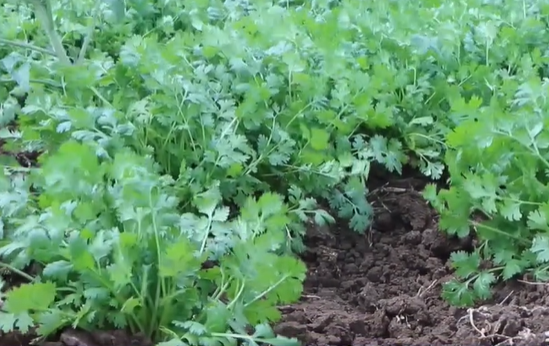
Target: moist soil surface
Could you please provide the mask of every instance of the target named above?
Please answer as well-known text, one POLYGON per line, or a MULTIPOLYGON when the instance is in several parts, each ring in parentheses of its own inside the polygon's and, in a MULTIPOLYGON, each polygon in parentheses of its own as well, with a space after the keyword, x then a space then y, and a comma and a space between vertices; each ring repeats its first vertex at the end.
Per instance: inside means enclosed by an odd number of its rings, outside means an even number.
POLYGON ((369 194, 376 211, 375 220, 371 228, 361 235, 347 229, 346 222, 342 220, 336 228, 310 230, 306 238, 307 251, 303 256, 309 270, 303 297, 299 303, 282 308, 284 317, 275 329, 277 333, 290 337, 297 337, 305 346, 428 345, 549 345, 549 290, 547 285, 531 284, 519 281, 507 283, 496 288, 492 300, 469 310, 449 306, 441 297, 441 284, 453 278, 448 256, 455 250, 471 250, 473 246, 471 239, 460 240, 447 238, 437 228, 437 216, 420 196, 424 185, 409 179, 376 188, 369 194))

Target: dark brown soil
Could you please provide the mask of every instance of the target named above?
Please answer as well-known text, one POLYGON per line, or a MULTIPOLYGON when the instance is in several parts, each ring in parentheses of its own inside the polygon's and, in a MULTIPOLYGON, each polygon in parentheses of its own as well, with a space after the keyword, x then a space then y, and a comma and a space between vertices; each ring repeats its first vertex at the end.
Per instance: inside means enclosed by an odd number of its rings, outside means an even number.
POLYGON ((496 290, 493 302, 473 309, 459 309, 448 305, 440 297, 441 284, 452 277, 448 261, 451 252, 460 249, 472 249, 471 240, 448 240, 437 228, 437 217, 413 186, 402 181, 396 189, 391 186, 379 187, 372 196, 377 215, 372 229, 361 235, 348 230, 344 225, 335 230, 312 230, 305 241, 309 248, 303 257, 308 265, 309 273, 302 302, 283 308, 283 321, 276 328, 277 333, 290 337, 297 337, 305 346, 428 345, 548 345, 549 331, 549 286, 514 283, 504 285, 496 290))

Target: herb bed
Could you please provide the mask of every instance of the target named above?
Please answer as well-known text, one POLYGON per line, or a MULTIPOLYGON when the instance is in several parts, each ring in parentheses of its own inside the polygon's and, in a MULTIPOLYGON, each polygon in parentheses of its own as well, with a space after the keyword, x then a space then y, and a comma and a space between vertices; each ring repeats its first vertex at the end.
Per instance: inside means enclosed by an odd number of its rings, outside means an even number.
POLYGON ((544 320, 545 310, 535 305, 542 281, 549 281, 549 82, 541 77, 549 65, 548 0, 501 2, 496 0, 406 1, 321 0, 309 2, 254 0, 198 0, 181 5, 171 0, 5 0, 0 6, 0 267, 25 282, 3 282, 0 329, 8 342, 38 333, 44 341, 69 345, 131 343, 130 336, 141 335, 157 346, 270 345, 387 343, 450 343, 493 344, 540 341, 545 332, 537 323, 544 320))
MULTIPOLYGON (((300 302, 280 307, 283 320, 275 325, 275 331, 285 336, 298 338, 304 345, 351 346, 376 345, 450 345, 455 344, 480 345, 544 345, 549 317, 544 287, 514 280, 495 287, 493 299, 470 309, 453 307, 440 298, 442 283, 452 278, 453 271, 448 260, 451 253, 457 250, 472 250, 473 239, 450 239, 438 232, 436 212, 429 208, 418 194, 427 182, 417 178, 399 178, 392 179, 378 187, 379 195, 375 197, 374 206, 383 204, 372 227, 372 233, 367 236, 356 234, 343 222, 328 229, 311 228, 305 239, 308 249, 302 256, 308 267, 308 276, 300 302)), ((76 346, 98 346, 125 345, 146 346, 153 345, 141 337, 128 335, 122 331, 107 332, 103 331, 88 333, 68 330, 63 338, 52 336, 46 346, 73 346, 75 341, 81 342, 76 346)), ((36 335, 11 332, 0 337, 0 346, 27 345, 36 335)))

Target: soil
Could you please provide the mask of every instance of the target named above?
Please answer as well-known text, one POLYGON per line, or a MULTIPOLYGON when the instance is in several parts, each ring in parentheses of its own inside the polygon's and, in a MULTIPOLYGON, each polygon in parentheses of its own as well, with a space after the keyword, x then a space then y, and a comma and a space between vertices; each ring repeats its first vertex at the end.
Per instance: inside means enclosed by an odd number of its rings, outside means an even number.
POLYGON ((440 296, 442 284, 453 277, 448 260, 452 252, 459 249, 470 250, 473 245, 471 239, 459 240, 446 238, 437 228, 437 216, 429 207, 418 192, 424 187, 415 180, 401 180, 396 188, 394 183, 377 187, 370 197, 376 209, 376 217, 372 227, 362 235, 348 230, 344 220, 335 230, 312 229, 305 239, 308 249, 303 257, 308 266, 309 272, 303 297, 299 303, 283 308, 283 320, 275 329, 277 333, 290 337, 297 337, 305 346, 444 345, 549 345, 549 286, 511 282, 496 288, 493 300, 473 309, 462 309, 449 306, 440 296))
MULTIPOLYGON (((549 286, 529 284, 517 281, 498 286, 491 301, 471 309, 452 308, 440 298, 441 284, 452 278, 452 271, 449 265, 450 254, 457 250, 472 250, 473 239, 450 239, 437 229, 437 215, 423 199, 420 192, 426 183, 418 178, 392 179, 390 183, 384 183, 390 178, 386 175, 373 180, 369 198, 376 211, 373 226, 362 234, 348 230, 346 220, 325 229, 310 229, 305 240, 308 248, 302 257, 309 269, 301 302, 282 308, 283 319, 275 328, 276 332, 285 336, 298 338, 304 346, 463 345, 490 345, 549 346, 549 286)), ((151 342, 139 336, 132 336, 122 331, 104 331, 89 333, 68 329, 51 342, 37 343, 44 346, 110 346, 121 345, 152 346, 151 342)), ((34 335, 16 333, 0 334, 0 346, 28 346, 34 335)))

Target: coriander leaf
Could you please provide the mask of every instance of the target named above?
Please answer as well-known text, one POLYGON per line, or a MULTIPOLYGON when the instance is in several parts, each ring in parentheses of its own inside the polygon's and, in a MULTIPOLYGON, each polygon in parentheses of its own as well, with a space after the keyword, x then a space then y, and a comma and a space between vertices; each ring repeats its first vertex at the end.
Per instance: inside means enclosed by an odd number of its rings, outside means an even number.
POLYGON ((327 149, 330 141, 329 138, 329 133, 323 130, 317 128, 313 128, 312 130, 311 128, 311 145, 313 149, 318 150, 323 150, 327 149))
POLYGON ((70 262, 63 260, 59 260, 61 261, 57 261, 49 263, 45 266, 42 273, 45 278, 53 278, 58 279, 62 281, 66 280, 69 273, 73 268, 73 266, 70 262))
POLYGON ((51 282, 35 283, 28 283, 12 289, 6 293, 6 302, 4 306, 6 311, 16 315, 30 311, 45 311, 53 304, 56 294, 56 286, 51 282))
POLYGON ((17 318, 15 314, 11 313, 0 312, 0 329, 5 333, 13 332, 15 324, 17 322, 17 318))
POLYGON ((537 230, 549 231, 549 222, 547 218, 547 215, 544 209, 548 208, 548 206, 544 204, 544 208, 531 211, 528 215, 528 226, 530 229, 537 230))
POLYGON ((176 338, 172 339, 168 340, 170 341, 161 342, 157 343, 157 346, 188 346, 188 344, 178 339, 174 339, 176 338))
POLYGON ((30 328, 34 327, 34 321, 33 319, 28 313, 24 312, 25 313, 21 313, 17 314, 16 319, 15 326, 17 329, 23 333, 27 333, 28 332, 30 328))
POLYGON ((478 269, 480 265, 480 256, 477 252, 469 254, 464 251, 457 251, 452 253, 450 257, 452 263, 452 267, 456 269, 455 274, 460 277, 465 279, 477 273, 478 269))
POLYGON ((516 275, 521 273, 524 269, 523 263, 519 260, 512 259, 506 263, 505 264, 502 274, 504 280, 508 280, 512 278, 516 275))
POLYGON ((522 218, 522 214, 520 209, 521 203, 510 200, 505 200, 503 204, 500 206, 499 210, 502 216, 506 218, 507 220, 512 221, 518 221, 522 218))
POLYGON ((549 237, 540 235, 537 235, 533 240, 532 245, 530 249, 534 254, 536 254, 537 261, 540 263, 544 263, 549 262, 549 237))
POLYGON ((446 300, 451 304, 455 306, 461 307, 472 306, 476 297, 474 293, 466 284, 455 281, 450 281, 443 284, 442 297, 446 300))
POLYGON ((474 280, 473 285, 475 293, 480 299, 488 299, 492 296, 491 291, 491 286, 496 280, 494 273, 484 271, 479 273, 477 278, 474 280))

